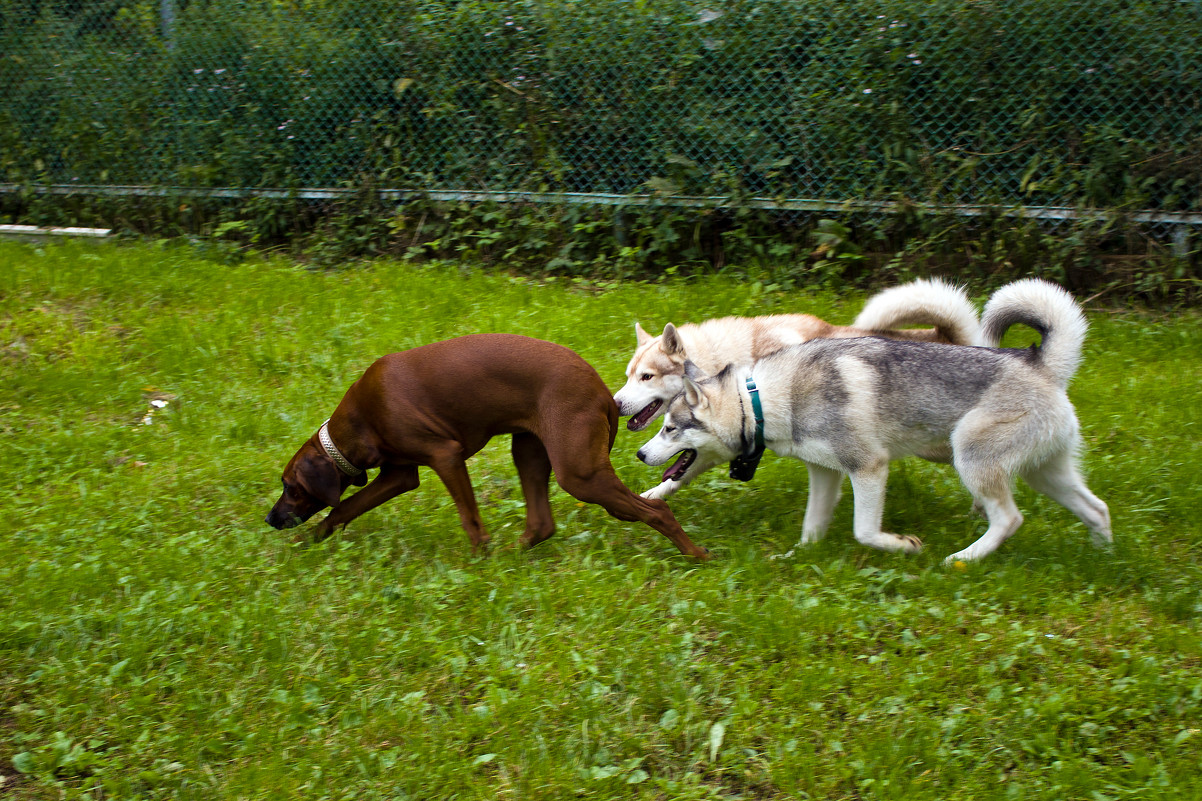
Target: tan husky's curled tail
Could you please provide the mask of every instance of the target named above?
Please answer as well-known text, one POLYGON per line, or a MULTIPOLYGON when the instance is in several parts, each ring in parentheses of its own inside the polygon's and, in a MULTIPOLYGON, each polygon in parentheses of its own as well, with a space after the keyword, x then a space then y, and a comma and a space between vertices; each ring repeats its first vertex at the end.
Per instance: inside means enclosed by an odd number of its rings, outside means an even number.
POLYGON ((882 291, 870 299, 852 324, 852 328, 877 332, 891 332, 917 325, 933 326, 939 341, 965 345, 983 345, 981 328, 977 321, 976 310, 962 289, 938 278, 918 280, 882 291))

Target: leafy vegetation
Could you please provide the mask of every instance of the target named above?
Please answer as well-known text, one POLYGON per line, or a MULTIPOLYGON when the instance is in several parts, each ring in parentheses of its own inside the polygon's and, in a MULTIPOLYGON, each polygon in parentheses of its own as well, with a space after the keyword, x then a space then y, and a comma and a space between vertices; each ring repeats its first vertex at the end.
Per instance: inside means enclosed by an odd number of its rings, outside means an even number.
MULTIPOLYGON (((860 295, 712 276, 644 283, 488 274, 452 263, 377 262, 335 272, 310 271, 280 258, 217 262, 177 246, 0 245, 0 498, 0 794, 12 799, 321 798, 546 798, 1167 799, 1199 796, 1202 704, 1199 490, 1202 327, 1196 311, 1172 315, 1092 306, 1085 362, 1071 389, 1085 432, 1084 470, 1115 518, 1115 549, 1099 553, 1070 513, 1023 488, 1017 498, 1027 522, 997 554, 962 571, 940 567, 940 558, 979 535, 981 524, 951 469, 911 460, 893 468, 886 524, 923 537, 928 550, 911 558, 865 550, 850 538, 851 504, 845 498, 826 541, 788 560, 774 560, 799 534, 806 484, 800 464, 768 457, 752 484, 735 484, 716 470, 672 501, 685 529, 717 557, 703 566, 681 560, 663 537, 553 492, 560 533, 528 553, 509 548, 522 529, 521 499, 504 441, 493 444, 470 465, 495 551, 473 557, 443 487, 423 470, 423 486, 368 515, 323 546, 298 547, 263 523, 284 463, 370 361, 386 352, 473 331, 515 331, 572 346, 617 387, 634 340, 632 328, 722 315, 801 311, 848 323, 861 306, 860 295)), ((652 485, 657 475, 633 457, 643 437, 622 430, 613 455, 620 476, 635 489, 652 485)))
POLYGON ((648 4, 595 0, 585 8, 558 0, 386 3, 375 0, 279 0, 184 2, 170 23, 151 0, 109 0, 102 4, 0 0, 6 58, 0 60, 5 180, 211 187, 338 187, 364 178, 384 187, 548 191, 867 199, 1186 210, 1199 210, 1196 96, 1201 88, 1195 47, 1202 23, 1190 4, 1155 0, 1098 0, 1087 7, 1048 0, 997 2, 824 0, 810 3, 730 3, 715 11, 681 0, 648 4))

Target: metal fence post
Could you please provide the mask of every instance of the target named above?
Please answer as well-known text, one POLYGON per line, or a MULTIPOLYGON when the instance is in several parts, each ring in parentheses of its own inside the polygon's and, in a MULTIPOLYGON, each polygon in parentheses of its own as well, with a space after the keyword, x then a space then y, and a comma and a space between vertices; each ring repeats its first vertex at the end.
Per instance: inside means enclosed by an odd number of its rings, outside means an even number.
POLYGON ((174 32, 177 9, 177 4, 176 0, 160 0, 160 8, 161 34, 165 43, 167 51, 174 50, 174 32))

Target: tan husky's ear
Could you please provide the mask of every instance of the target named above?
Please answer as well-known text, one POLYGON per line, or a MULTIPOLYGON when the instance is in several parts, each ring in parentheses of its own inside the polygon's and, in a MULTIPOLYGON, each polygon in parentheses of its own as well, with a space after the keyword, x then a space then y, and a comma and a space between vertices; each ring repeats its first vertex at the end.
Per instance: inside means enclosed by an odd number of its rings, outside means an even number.
POLYGON ((637 342, 637 345, 641 347, 653 338, 649 333, 644 330, 637 321, 635 325, 635 330, 637 342))
POLYGON ((683 357, 686 355, 684 345, 680 338, 678 330, 671 322, 665 325, 661 340, 663 351, 669 355, 677 355, 683 357))

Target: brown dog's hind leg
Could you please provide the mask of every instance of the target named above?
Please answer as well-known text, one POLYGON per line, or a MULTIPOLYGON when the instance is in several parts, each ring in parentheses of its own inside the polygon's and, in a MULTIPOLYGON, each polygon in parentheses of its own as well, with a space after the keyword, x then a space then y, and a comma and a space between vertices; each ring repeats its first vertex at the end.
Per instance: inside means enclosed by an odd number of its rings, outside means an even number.
POLYGON ((622 483, 614 471, 608 455, 611 438, 603 425, 598 425, 589 430, 576 430, 569 441, 559 441, 554 449, 548 444, 548 451, 558 483, 569 494, 581 501, 602 506, 611 516, 624 521, 640 521, 650 526, 668 538, 682 554, 700 559, 709 559, 708 550, 693 543, 688 537, 666 503, 661 500, 651 500, 638 496, 622 483))
POLYGON ((573 476, 560 477, 559 482, 563 489, 579 500, 600 505, 612 516, 620 520, 643 522, 666 536, 684 555, 701 559, 709 559, 708 550, 693 543, 684 531, 666 503, 661 500, 649 500, 634 494, 620 481, 610 467, 609 471, 599 470, 588 478, 573 476))
POLYGON ((527 549, 551 537, 555 531, 555 525, 549 501, 549 482, 552 466, 545 447, 535 435, 528 433, 515 433, 512 438, 511 452, 518 474, 526 505, 526 527, 519 543, 527 549))
POLYGON ((373 481, 361 490, 345 500, 319 523, 314 533, 314 541, 319 542, 330 536, 338 526, 344 526, 362 514, 397 496, 419 486, 417 467, 412 465, 400 467, 384 467, 373 481))
POLYGON ((465 461, 462 447, 457 443, 449 443, 431 456, 429 465, 444 483, 456 506, 462 527, 468 535, 474 550, 480 550, 489 543, 491 538, 484 529, 465 461))

